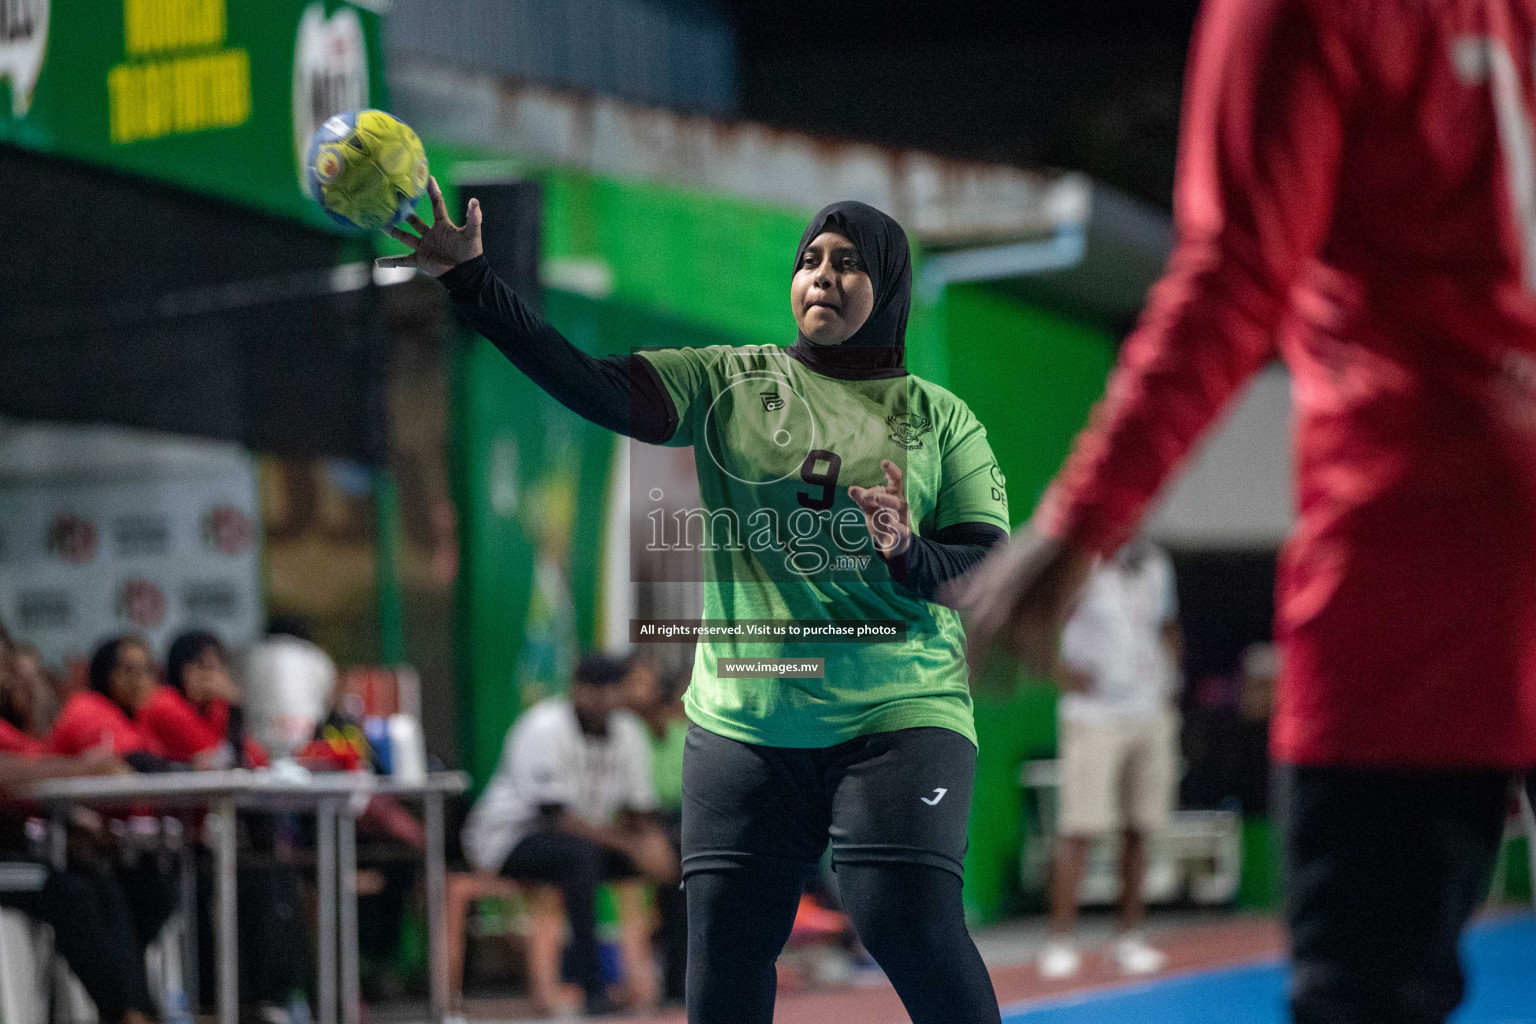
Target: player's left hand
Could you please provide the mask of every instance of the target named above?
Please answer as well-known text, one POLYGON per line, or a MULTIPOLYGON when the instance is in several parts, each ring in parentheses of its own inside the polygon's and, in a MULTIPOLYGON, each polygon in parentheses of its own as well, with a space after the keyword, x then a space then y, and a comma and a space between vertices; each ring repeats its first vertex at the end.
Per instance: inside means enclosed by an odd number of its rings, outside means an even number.
POLYGON ((908 504, 904 496, 904 476, 900 467, 887 458, 880 463, 885 475, 885 485, 868 488, 853 486, 848 487, 848 495, 863 511, 866 521, 866 526, 881 557, 886 560, 903 554, 911 544, 911 533, 908 504))

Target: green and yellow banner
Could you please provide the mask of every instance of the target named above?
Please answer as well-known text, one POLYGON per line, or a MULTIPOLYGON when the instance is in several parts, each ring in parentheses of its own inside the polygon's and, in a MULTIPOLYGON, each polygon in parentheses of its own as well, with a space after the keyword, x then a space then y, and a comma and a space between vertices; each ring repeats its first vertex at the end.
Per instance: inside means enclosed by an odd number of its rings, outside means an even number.
POLYGON ((299 168, 309 135, 330 114, 359 107, 387 105, 384 60, 377 5, 331 0, 0 0, 0 142, 125 170, 318 225, 330 223, 304 195, 299 168))

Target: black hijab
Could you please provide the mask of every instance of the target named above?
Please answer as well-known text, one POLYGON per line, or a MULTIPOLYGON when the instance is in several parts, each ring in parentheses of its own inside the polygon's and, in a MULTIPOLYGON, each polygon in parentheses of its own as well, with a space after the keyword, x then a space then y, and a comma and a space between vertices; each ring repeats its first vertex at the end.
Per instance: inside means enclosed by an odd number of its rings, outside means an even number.
POLYGON ((911 265, 908 239, 900 225, 884 213, 862 202, 846 201, 826 206, 811 219, 797 249, 794 266, 797 270, 807 248, 822 232, 831 231, 848 238, 857 250, 873 285, 874 301, 869 318, 852 337, 837 345, 816 345, 800 334, 788 351, 790 355, 820 374, 843 379, 877 379, 904 375, 905 332, 911 303, 911 265))

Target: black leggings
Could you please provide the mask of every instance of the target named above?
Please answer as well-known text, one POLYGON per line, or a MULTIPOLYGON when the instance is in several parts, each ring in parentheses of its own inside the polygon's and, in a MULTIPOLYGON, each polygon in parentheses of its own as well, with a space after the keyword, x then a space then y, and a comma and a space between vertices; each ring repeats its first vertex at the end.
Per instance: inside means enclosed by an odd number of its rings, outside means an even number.
MULTIPOLYGON (((836 867, 841 898, 864 944, 892 982, 914 1024, 999 1024, 1000 1012, 988 972, 966 928, 962 909, 960 877, 945 869, 919 864, 843 864, 836 867)), ((687 879, 688 939, 687 999, 689 1024, 771 1024, 776 992, 776 959, 790 933, 803 886, 801 873, 726 869, 691 873, 687 879)))
POLYGON ((148 989, 142 945, 136 933, 129 904, 114 877, 83 871, 49 872, 39 892, 0 892, 0 906, 17 909, 53 928, 55 948, 75 974, 94 1003, 102 1022, 116 1022, 130 1008, 153 1018, 156 1012, 148 989))
POLYGON ((1376 770, 1338 767, 1281 767, 1276 774, 1287 856, 1287 913, 1292 951, 1291 1007, 1296 1024, 1442 1024, 1463 997, 1464 983, 1457 942, 1466 923, 1486 895, 1504 827, 1510 778, 1501 771, 1376 770))
POLYGON ((531 834, 519 841, 502 868, 502 874, 514 879, 547 883, 561 890, 572 939, 565 959, 565 971, 591 998, 601 995, 605 988, 599 960, 595 916, 595 893, 600 883, 621 878, 635 877, 639 872, 630 858, 585 838, 547 828, 531 834))

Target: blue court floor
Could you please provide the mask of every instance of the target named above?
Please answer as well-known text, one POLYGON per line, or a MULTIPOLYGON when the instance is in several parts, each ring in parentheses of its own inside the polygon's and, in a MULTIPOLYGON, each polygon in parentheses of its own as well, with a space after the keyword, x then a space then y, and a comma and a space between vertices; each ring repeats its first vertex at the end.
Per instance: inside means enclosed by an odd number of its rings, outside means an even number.
MULTIPOLYGON (((1195 973, 1110 990, 1004 1007, 1004 1024, 1214 1024, 1287 1024, 1284 997, 1287 971, 1282 963, 1267 963, 1195 973)), ((1457 1024, 1536 1024, 1536 919, 1528 915, 1515 915, 1482 921, 1464 938, 1463 947, 1469 982, 1468 998, 1452 1020, 1457 1024)))

